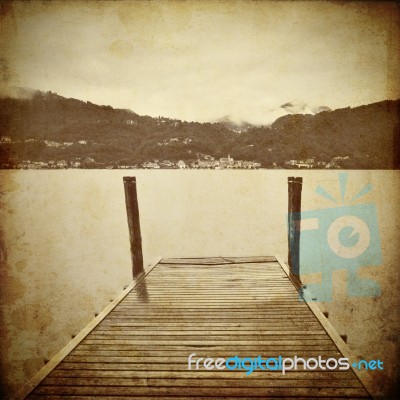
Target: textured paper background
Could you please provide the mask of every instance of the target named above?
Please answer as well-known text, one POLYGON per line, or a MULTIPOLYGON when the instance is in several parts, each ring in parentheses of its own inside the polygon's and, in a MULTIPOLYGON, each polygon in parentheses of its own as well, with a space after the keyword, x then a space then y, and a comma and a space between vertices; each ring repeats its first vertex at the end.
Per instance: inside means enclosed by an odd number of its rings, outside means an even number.
MULTIPOLYGON (((286 176, 304 176, 303 209, 327 207, 326 201, 312 193, 318 183, 338 194, 337 171, 270 171, 111 171, 1 171, 1 192, 2 382, 6 396, 32 375, 82 328, 130 281, 130 259, 122 181, 124 174, 137 175, 145 261, 149 262, 153 256, 287 255, 285 215, 287 198, 286 176)), ((158 71, 146 71, 146 52, 136 61, 144 64, 142 79, 153 82, 149 89, 137 88, 132 101, 139 106, 134 111, 142 113, 140 98, 152 95, 151 109, 161 114, 171 112, 174 116, 191 119, 194 107, 202 108, 201 118, 211 118, 218 104, 225 104, 217 112, 239 108, 258 119, 262 110, 243 105, 253 93, 240 90, 240 75, 224 80, 229 70, 208 74, 201 51, 216 40, 215 57, 226 57, 243 49, 243 60, 249 54, 245 43, 240 42, 241 32, 249 32, 252 38, 250 52, 256 52, 258 46, 269 45, 262 34, 265 24, 273 24, 279 37, 292 29, 292 14, 313 12, 320 21, 318 30, 304 39, 298 55, 282 48, 281 75, 288 78, 284 89, 290 92, 292 63, 300 59, 298 68, 315 69, 315 80, 296 82, 305 87, 325 84, 326 99, 331 101, 342 96, 342 87, 348 87, 348 105, 356 102, 368 83, 374 81, 368 93, 372 102, 378 92, 388 98, 398 97, 399 13, 394 3, 305 2, 293 4, 293 10, 279 10, 279 4, 270 2, 111 2, 118 8, 117 17, 107 25, 106 34, 123 28, 146 48, 154 48, 162 61, 165 54, 169 61, 176 42, 185 42, 184 29, 199 21, 199 54, 190 52, 193 41, 187 38, 187 64, 179 60, 170 64, 171 79, 162 89, 171 95, 169 103, 156 95, 163 78, 155 79, 158 71), (343 32, 339 32, 329 51, 340 53, 344 60, 337 68, 358 66, 356 75, 344 69, 341 84, 337 86, 325 82, 320 65, 315 66, 306 56, 318 48, 318 35, 335 30, 335 21, 348 17, 349 8, 355 9, 361 18, 354 20, 353 42, 343 42, 343 32), (226 101, 213 104, 207 91, 193 94, 188 90, 199 77, 226 101), (210 38, 203 36, 211 17, 215 24, 225 19, 225 24, 219 24, 220 34, 210 38), (185 84, 179 90, 184 102, 174 102, 176 84, 174 77, 183 76, 185 84), (357 35, 372 37, 367 49, 360 47, 357 35), (224 48, 224 39, 233 35, 239 47, 224 48), (334 15, 324 10, 327 4, 336 6, 334 15), (275 19, 268 18, 268 11, 274 9, 275 19), (160 23, 163 29, 162 36, 156 28, 160 23), (235 21, 235 30, 228 24, 235 21)), ((105 19, 110 2, 2 2, 1 39, 3 94, 13 85, 29 82, 37 87, 88 100, 104 96, 101 104, 122 105, 132 90, 124 85, 124 73, 108 84, 101 80, 102 67, 101 58, 92 63, 82 63, 78 76, 71 76, 56 46, 42 49, 40 39, 43 33, 57 37, 59 18, 65 23, 74 18, 84 27, 88 16, 105 19), (79 81, 86 88, 84 95, 74 82, 79 81)), ((388 395, 395 388, 398 372, 399 292, 398 251, 399 233, 399 173, 392 171, 351 171, 349 177, 350 191, 354 194, 363 184, 371 182, 375 188, 368 198, 377 204, 384 262, 382 268, 364 269, 362 273, 375 278, 383 289, 382 297, 378 299, 349 300, 343 292, 345 276, 337 272, 335 283, 335 302, 322 306, 339 333, 348 335, 348 344, 360 357, 384 359, 386 371, 372 374, 377 393, 388 395)), ((115 40, 108 42, 107 56, 122 64, 133 54, 129 43, 115 35, 115 40)), ((253 62, 245 62, 241 68, 255 70, 249 86, 263 88, 264 79, 253 62)), ((80 47, 78 34, 60 38, 64 56, 73 47, 80 47)), ((92 33, 93 55, 99 52, 105 32, 92 33)), ((279 77, 267 76, 271 84, 279 77)), ((91 54, 82 54, 84 61, 90 59, 91 54)), ((71 52, 71 64, 78 61, 71 52)), ((322 52, 330 63, 329 53, 322 52)))

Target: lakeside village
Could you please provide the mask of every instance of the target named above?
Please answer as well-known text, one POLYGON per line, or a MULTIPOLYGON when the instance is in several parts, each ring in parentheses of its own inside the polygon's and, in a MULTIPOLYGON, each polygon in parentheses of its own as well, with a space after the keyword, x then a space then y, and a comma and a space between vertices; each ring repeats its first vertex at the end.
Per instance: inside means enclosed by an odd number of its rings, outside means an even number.
MULTIPOLYGON (((0 169, 68 169, 72 168, 81 169, 94 169, 98 168, 107 169, 207 169, 214 169, 218 170, 227 169, 257 169, 261 168, 261 163, 255 161, 235 160, 231 157, 217 159, 213 156, 201 153, 196 153, 197 160, 189 162, 181 160, 177 162, 172 162, 168 160, 160 160, 156 159, 138 164, 129 164, 111 163, 107 164, 97 161, 91 157, 75 157, 71 160, 56 160, 38 161, 24 160, 14 163, 10 162, 1 164, 0 169)), ((350 159, 348 156, 342 157, 335 157, 329 162, 317 161, 313 158, 302 160, 292 160, 285 162, 284 168, 293 169, 314 169, 312 168, 325 169, 340 168, 339 161, 350 159)), ((80 140, 77 142, 68 142, 60 143, 47 140, 43 140, 44 144, 49 147, 60 148, 65 148, 74 145, 84 146, 88 144, 86 140, 80 140)), ((4 136, 0 138, 0 144, 8 144, 17 143, 17 141, 12 141, 10 137, 4 136)), ((272 168, 283 168, 274 162, 272 168)), ((27 139, 23 142, 34 142, 36 139, 27 139)))

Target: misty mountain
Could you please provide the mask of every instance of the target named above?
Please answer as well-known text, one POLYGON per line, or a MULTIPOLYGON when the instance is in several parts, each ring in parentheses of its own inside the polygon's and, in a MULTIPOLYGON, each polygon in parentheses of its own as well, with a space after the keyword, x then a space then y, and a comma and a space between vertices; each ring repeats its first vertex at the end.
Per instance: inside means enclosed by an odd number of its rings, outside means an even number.
POLYGON ((245 132, 255 125, 252 125, 252 124, 245 121, 236 122, 229 116, 224 116, 224 117, 217 120, 216 122, 221 124, 222 125, 226 128, 234 132, 240 133, 245 132))
MULTIPOLYGON (((229 155, 235 159, 260 162, 264 168, 278 167, 287 169, 296 165, 289 160, 314 160, 314 167, 329 168, 331 159, 337 158, 336 167, 349 168, 378 169, 399 168, 399 107, 400 101, 385 101, 359 107, 334 110, 323 108, 316 114, 292 114, 280 117, 269 127, 256 127, 244 122, 237 124, 228 118, 215 123, 199 123, 161 117, 141 116, 130 110, 113 108, 107 105, 99 105, 75 99, 69 99, 50 92, 32 91, 22 88, 17 96, 0 98, 0 116, 1 136, 0 155, 3 168, 10 168, 25 160, 38 161, 92 159, 92 167, 102 168, 108 165, 140 165, 147 161, 157 160, 184 161, 188 163, 206 155, 218 159, 229 155)), ((292 107, 288 102, 285 107, 292 107)))
POLYGON ((303 102, 296 101, 292 101, 284 104, 279 107, 283 109, 288 113, 291 114, 313 114, 313 115, 323 111, 331 111, 331 110, 328 106, 311 107, 305 103, 303 102))

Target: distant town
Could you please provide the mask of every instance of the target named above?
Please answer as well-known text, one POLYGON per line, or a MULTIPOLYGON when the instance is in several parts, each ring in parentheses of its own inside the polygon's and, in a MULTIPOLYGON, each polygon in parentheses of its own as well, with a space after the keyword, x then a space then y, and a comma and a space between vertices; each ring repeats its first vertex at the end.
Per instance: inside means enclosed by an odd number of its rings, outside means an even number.
MULTIPOLYGON (((93 157, 77 157, 71 160, 55 160, 41 161, 23 160, 15 164, 1 163, 0 169, 67 169, 71 168, 82 169, 91 169, 95 168, 110 169, 213 169, 217 170, 228 169, 257 169, 261 168, 261 163, 255 161, 235 160, 229 155, 225 158, 217 159, 209 154, 196 153, 197 160, 190 162, 186 162, 182 160, 175 162, 164 160, 153 159, 139 164, 132 163, 120 164, 115 164, 111 163, 107 165, 105 163, 96 161, 93 157)), ((304 160, 290 160, 285 163, 286 168, 302 169, 323 168, 327 169, 340 168, 338 162, 349 159, 349 156, 339 157, 334 157, 330 162, 317 161, 313 158, 309 158, 304 160)), ((63 149, 74 145, 83 146, 88 145, 87 140, 80 140, 77 142, 64 142, 62 143, 46 140, 42 142, 48 147, 63 149)), ((1 144, 14 144, 20 141, 13 142, 11 138, 3 135, 0 139, 1 144)), ((23 143, 33 143, 37 141, 36 139, 25 139, 23 143)), ((171 138, 170 142, 178 141, 178 138, 171 138)), ((158 145, 168 145, 167 141, 158 145)), ((191 139, 185 139, 188 143, 190 143, 191 139)), ((274 163, 274 167, 278 168, 278 164, 274 163)))

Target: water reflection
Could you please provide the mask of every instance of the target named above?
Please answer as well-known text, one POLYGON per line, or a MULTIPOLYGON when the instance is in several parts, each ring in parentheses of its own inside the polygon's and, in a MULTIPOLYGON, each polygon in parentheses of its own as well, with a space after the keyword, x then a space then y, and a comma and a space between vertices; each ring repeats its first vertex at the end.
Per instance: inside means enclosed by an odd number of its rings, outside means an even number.
POLYGON ((141 283, 134 288, 138 301, 144 303, 148 303, 149 301, 149 294, 148 294, 146 281, 144 278, 141 283))

